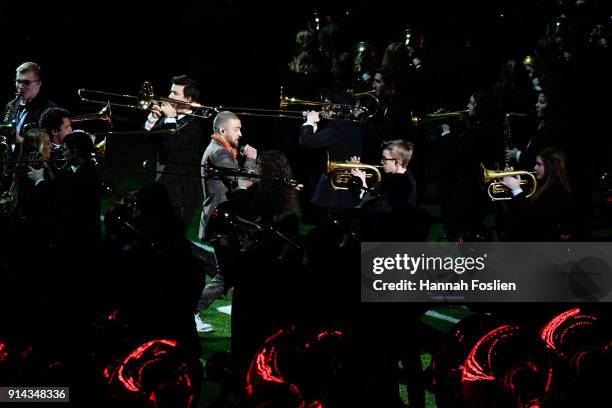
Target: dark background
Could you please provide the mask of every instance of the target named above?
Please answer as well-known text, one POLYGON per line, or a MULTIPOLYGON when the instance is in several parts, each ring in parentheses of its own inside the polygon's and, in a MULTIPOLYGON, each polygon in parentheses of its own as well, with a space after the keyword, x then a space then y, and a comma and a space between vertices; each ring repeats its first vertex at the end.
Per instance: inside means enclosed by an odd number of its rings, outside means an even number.
MULTIPOLYGON (((167 96, 169 77, 185 73, 199 82, 202 93, 201 102, 213 105, 272 107, 277 106, 280 82, 279 73, 288 62, 293 51, 295 34, 313 20, 314 10, 318 10, 322 20, 345 18, 353 43, 366 40, 377 47, 381 56, 388 44, 397 39, 401 31, 408 27, 417 27, 425 33, 429 48, 434 49, 467 36, 481 59, 482 81, 485 86, 494 80, 503 57, 513 53, 523 55, 531 52, 537 38, 543 34, 543 19, 555 11, 555 1, 503 1, 485 5, 480 2, 457 2, 434 0, 419 2, 377 1, 331 2, 263 2, 217 1, 176 1, 167 3, 117 2, 2 2, 0 6, 0 30, 3 39, 0 93, 7 100, 12 99, 14 70, 22 61, 35 61, 42 67, 44 83, 41 93, 76 114, 95 110, 79 101, 76 92, 79 87, 134 94, 144 80, 150 81, 158 94, 167 96)), ((245 136, 253 138, 255 129, 260 143, 267 144, 270 138, 259 133, 269 133, 270 120, 246 120, 245 136)), ((143 115, 115 110, 115 127, 134 128, 143 115)))
MULTIPOLYGON (((203 105, 278 108, 280 86, 285 84, 286 67, 294 51, 296 33, 314 22, 314 11, 318 12, 322 25, 331 20, 344 21, 350 47, 361 40, 374 44, 381 59, 388 44, 399 39, 400 33, 407 28, 420 30, 426 38, 426 68, 437 70, 435 80, 428 82, 426 90, 436 101, 425 113, 441 107, 451 111, 465 109, 470 94, 477 89, 488 89, 493 85, 506 57, 522 58, 533 53, 538 39, 545 35, 546 24, 562 10, 557 0, 505 0, 492 2, 432 0, 418 2, 393 0, 363 1, 264 2, 216 0, 210 1, 136 2, 111 0, 104 2, 0 2, 0 31, 2 42, 0 73, 0 93, 6 101, 13 99, 15 68, 24 61, 36 61, 42 68, 42 94, 76 115, 96 111, 101 107, 79 101, 77 94, 79 87, 135 95, 144 81, 152 82, 156 95, 167 96, 171 76, 186 74, 199 82, 203 105)), ((588 66, 583 66, 584 72, 570 81, 569 103, 565 107, 570 131, 581 135, 585 149, 603 134, 607 112, 605 105, 594 103, 610 95, 588 66)), ((243 133, 242 144, 250 144, 259 149, 278 148, 287 154, 298 179, 304 179, 303 170, 322 160, 300 148, 297 139, 300 120, 242 117, 243 133)), ((125 180, 126 173, 135 174, 143 160, 154 158, 154 146, 146 145, 141 136, 112 137, 107 140, 106 178, 125 180)), ((133 130, 142 127, 146 112, 113 107, 114 130, 133 130)), ((609 160, 606 148, 596 148, 596 159, 585 153, 597 171, 609 160)), ((599 1, 599 22, 610 24, 611 3, 599 1)), ((212 132, 211 119, 202 122, 206 137, 212 132)), ((290 96, 306 99, 310 96, 285 92, 290 96)))

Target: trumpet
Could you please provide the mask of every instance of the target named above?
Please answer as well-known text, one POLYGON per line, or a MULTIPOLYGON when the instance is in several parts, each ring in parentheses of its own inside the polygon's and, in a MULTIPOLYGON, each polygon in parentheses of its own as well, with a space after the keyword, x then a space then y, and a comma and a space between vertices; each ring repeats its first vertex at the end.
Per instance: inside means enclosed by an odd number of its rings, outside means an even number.
POLYGON ((535 192, 537 188, 537 181, 533 172, 523 171, 499 171, 487 169, 481 162, 481 167, 483 171, 483 182, 488 186, 487 190, 489 196, 492 201, 509 200, 512 198, 510 190, 505 185, 499 181, 505 177, 526 176, 528 179, 520 179, 520 185, 523 186, 529 185, 529 191, 526 195, 526 197, 532 196, 535 192))
POLYGON ((162 104, 167 103, 185 109, 192 109, 195 111, 201 110, 201 113, 181 113, 186 115, 206 119, 219 112, 217 108, 203 105, 196 102, 191 102, 181 101, 170 98, 161 97, 154 94, 153 87, 149 82, 144 82, 141 87, 137 95, 122 94, 82 88, 78 90, 78 96, 82 101, 89 102, 106 104, 109 106, 113 106, 144 110, 150 110, 154 104, 162 104), (111 98, 122 100, 122 102, 116 101, 111 101, 111 98))
POLYGON ((380 170, 383 166, 377 166, 360 163, 352 163, 346 162, 330 161, 328 155, 327 164, 327 176, 333 189, 336 190, 348 190, 349 182, 353 176, 352 177, 351 170, 354 169, 359 169, 366 172, 366 180, 370 186, 372 186, 381 181, 382 176, 380 170))

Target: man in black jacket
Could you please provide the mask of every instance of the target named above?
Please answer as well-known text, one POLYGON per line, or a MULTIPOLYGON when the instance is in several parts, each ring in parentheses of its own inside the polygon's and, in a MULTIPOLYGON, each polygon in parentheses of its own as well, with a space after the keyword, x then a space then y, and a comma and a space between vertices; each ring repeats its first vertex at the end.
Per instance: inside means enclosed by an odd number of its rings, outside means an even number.
MULTIPOLYGON (((47 109, 56 105, 52 102, 39 95, 40 88, 42 83, 40 74, 41 72, 39 65, 33 62, 25 62, 17 67, 15 83, 16 87, 16 97, 7 103, 3 117, 3 122, 11 123, 15 129, 15 139, 7 141, 12 145, 20 144, 24 138, 21 135, 25 126, 33 123, 36 128, 43 112, 47 109)), ((18 150, 14 149, 15 153, 18 150)))
MULTIPOLYGON (((190 227, 201 193, 199 175, 199 161, 201 154, 202 130, 198 119, 188 114, 193 112, 187 104, 154 104, 145 124, 145 128, 148 132, 153 129, 174 129, 174 132, 156 134, 160 147, 158 154, 156 181, 164 185, 168 192, 173 206, 178 215, 183 219, 186 230, 190 227)), ((186 76, 182 75, 172 78, 169 98, 182 102, 194 102, 200 97, 196 82, 186 76)))
MULTIPOLYGON (((299 139, 301 146, 310 149, 326 149, 330 161, 349 161, 353 156, 360 157, 362 153, 363 133, 361 126, 348 118, 338 118, 329 122, 324 129, 318 130, 321 112, 309 111, 306 117, 306 121, 300 130, 299 139)), ((320 178, 313 195, 313 203, 316 207, 329 209, 338 208, 350 209, 355 207, 358 203, 351 192, 347 190, 334 190, 326 174, 321 174, 320 178)))

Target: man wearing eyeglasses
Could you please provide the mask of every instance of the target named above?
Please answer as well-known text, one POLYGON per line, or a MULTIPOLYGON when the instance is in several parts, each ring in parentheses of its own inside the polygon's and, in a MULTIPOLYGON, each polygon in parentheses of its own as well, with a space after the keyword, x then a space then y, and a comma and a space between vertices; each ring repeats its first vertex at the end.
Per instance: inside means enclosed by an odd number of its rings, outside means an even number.
POLYGON ((32 124, 37 125, 43 112, 48 108, 56 106, 54 103, 39 95, 41 84, 40 74, 41 72, 39 65, 33 62, 25 62, 16 68, 16 77, 15 81, 16 89, 16 97, 6 105, 3 121, 12 124, 15 129, 15 139, 8 141, 16 152, 15 145, 20 144, 23 140, 22 134, 26 126, 32 124))
POLYGON ((367 241, 410 241, 416 234, 413 214, 416 207, 417 191, 416 182, 408 166, 413 156, 414 146, 411 142, 400 140, 384 142, 381 160, 384 175, 382 180, 370 189, 366 182, 366 173, 359 169, 352 169, 351 174, 360 179, 363 187, 361 196, 362 200, 360 206, 362 210, 362 240, 367 241))

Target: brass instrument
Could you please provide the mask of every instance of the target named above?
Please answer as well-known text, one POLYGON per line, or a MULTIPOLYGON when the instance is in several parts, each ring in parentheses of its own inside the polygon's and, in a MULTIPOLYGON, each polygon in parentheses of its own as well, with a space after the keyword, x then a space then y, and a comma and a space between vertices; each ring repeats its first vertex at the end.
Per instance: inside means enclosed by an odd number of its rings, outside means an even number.
MULTIPOLYGON (((512 150, 514 146, 512 138, 512 119, 518 117, 526 117, 530 114, 524 113, 507 112, 504 116, 504 121, 503 125, 504 129, 504 147, 505 151, 512 150)), ((509 171, 513 169, 509 160, 505 160, 505 170, 509 171)))
POLYGON ((27 160, 23 161, 13 160, 9 160, 4 163, 1 175, 3 177, 8 175, 11 176, 16 174, 19 175, 26 175, 30 170, 29 166, 36 169, 40 169, 44 166, 49 165, 53 171, 54 170, 63 166, 68 161, 64 158, 48 159, 37 158, 35 159, 27 160))
POLYGON ((8 216, 12 214, 16 206, 16 200, 17 196, 11 187, 9 190, 4 192, 0 193, 0 214, 4 216, 8 216))
MULTIPOLYGON (((94 144, 95 159, 104 159, 106 154, 106 137, 104 137, 102 141, 96 144, 94 144)), ((94 160, 96 163, 97 165, 97 160, 94 160)))
POLYGON ((313 101, 299 99, 292 97, 286 97, 281 94, 280 101, 280 109, 286 113, 292 112, 296 117, 303 118, 303 110, 291 111, 285 109, 290 106, 318 107, 321 112, 320 116, 323 119, 332 120, 340 117, 353 119, 359 122, 364 123, 376 115, 379 109, 380 102, 374 94, 374 90, 351 94, 352 98, 356 101, 355 105, 313 101), (370 103, 370 108, 362 106, 367 99, 370 103))
POLYGON ((327 176, 333 189, 336 190, 348 190, 348 186, 349 182, 352 177, 351 170, 354 169, 359 169, 366 172, 366 179, 371 187, 375 184, 381 181, 382 176, 380 170, 383 166, 377 166, 360 163, 352 163, 346 162, 330 161, 328 155, 327 166, 327 176))
POLYGON ((465 124, 466 127, 469 127, 469 119, 468 110, 461 110, 463 111, 445 112, 437 112, 430 114, 422 116, 411 115, 411 121, 413 125, 419 127, 430 128, 441 125, 445 123, 458 122, 465 124))
POLYGON ((532 196, 535 192, 537 188, 537 181, 533 172, 523 171, 499 171, 487 169, 481 163, 481 167, 483 170, 483 182, 488 185, 488 194, 492 201, 509 200, 513 197, 507 193, 511 193, 507 187, 499 181, 505 177, 525 176, 529 179, 520 179, 520 186, 530 185, 529 191, 526 195, 526 197, 532 196))
MULTIPOLYGON (((98 133, 94 134, 93 133, 85 132, 92 139, 93 145, 93 150, 91 154, 91 160, 97 167, 105 157, 106 153, 107 142, 107 138, 106 134, 102 134, 98 133), (101 141, 95 144, 96 135, 104 135, 101 141)), ((76 131, 80 132, 83 130, 78 130, 76 131)))
POLYGON ((176 100, 171 98, 162 97, 154 95, 153 86, 148 82, 144 82, 137 95, 122 94, 82 88, 78 90, 78 95, 82 101, 89 102, 106 104, 109 106, 113 106, 144 110, 150 110, 153 105, 166 103, 184 108, 194 109, 194 111, 201 110, 201 114, 193 113, 180 113, 190 116, 207 119, 218 112, 218 108, 203 105, 196 102, 189 102, 176 100), (116 101, 111 101, 111 98, 122 100, 122 102, 116 101))
POLYGON ((15 133, 15 129, 13 124, 11 123, 0 123, 0 136, 7 137, 9 137, 15 133))
MULTIPOLYGON (((2 184, 2 182, 7 169, 7 163, 8 163, 11 150, 8 144, 6 136, 0 136, 0 187, 2 184)), ((12 129, 12 125, 11 126, 12 129)))
MULTIPOLYGON (((16 111, 16 109, 19 105, 20 104, 15 101, 11 102, 6 112, 3 122, 7 123, 11 123, 13 122, 16 111)), ((17 91, 15 95, 15 99, 17 99, 21 97, 21 92, 17 91)))
POLYGON ((102 121, 106 123, 112 128, 112 114, 111 109, 110 102, 106 102, 108 103, 99 111, 94 113, 77 116, 70 117, 71 123, 73 124, 83 122, 98 121, 102 121))
POLYGON ((522 63, 526 66, 534 67, 535 65, 535 59, 534 57, 530 55, 527 55, 523 58, 522 63))
POLYGON ((6 137, 0 133, 0 158, 1 158, 8 154, 10 150, 9 146, 8 145, 6 137))
MULTIPOLYGON (((8 146, 8 140, 14 141, 16 133, 14 118, 16 107, 20 104, 16 103, 11 103, 7 110, 2 123, 0 123, 0 144, 4 144, 8 146)), ((20 92, 16 92, 16 98, 21 96, 20 92)), ((4 155, 4 152, 0 151, 0 155, 4 155)), ((0 146, 0 150, 2 149, 0 146)))
POLYGON ((268 117, 277 118, 304 119, 303 114, 304 110, 321 110, 320 115, 322 119, 332 120, 341 117, 363 123, 374 116, 378 112, 379 106, 379 102, 372 91, 353 94, 352 96, 356 101, 355 105, 333 103, 329 102, 306 100, 284 96, 282 86, 279 101, 279 109, 229 107, 223 106, 218 108, 218 110, 228 110, 243 116, 268 117), (286 110, 290 106, 301 106, 305 109, 295 110, 286 110), (361 106, 368 99, 371 107, 361 106))

